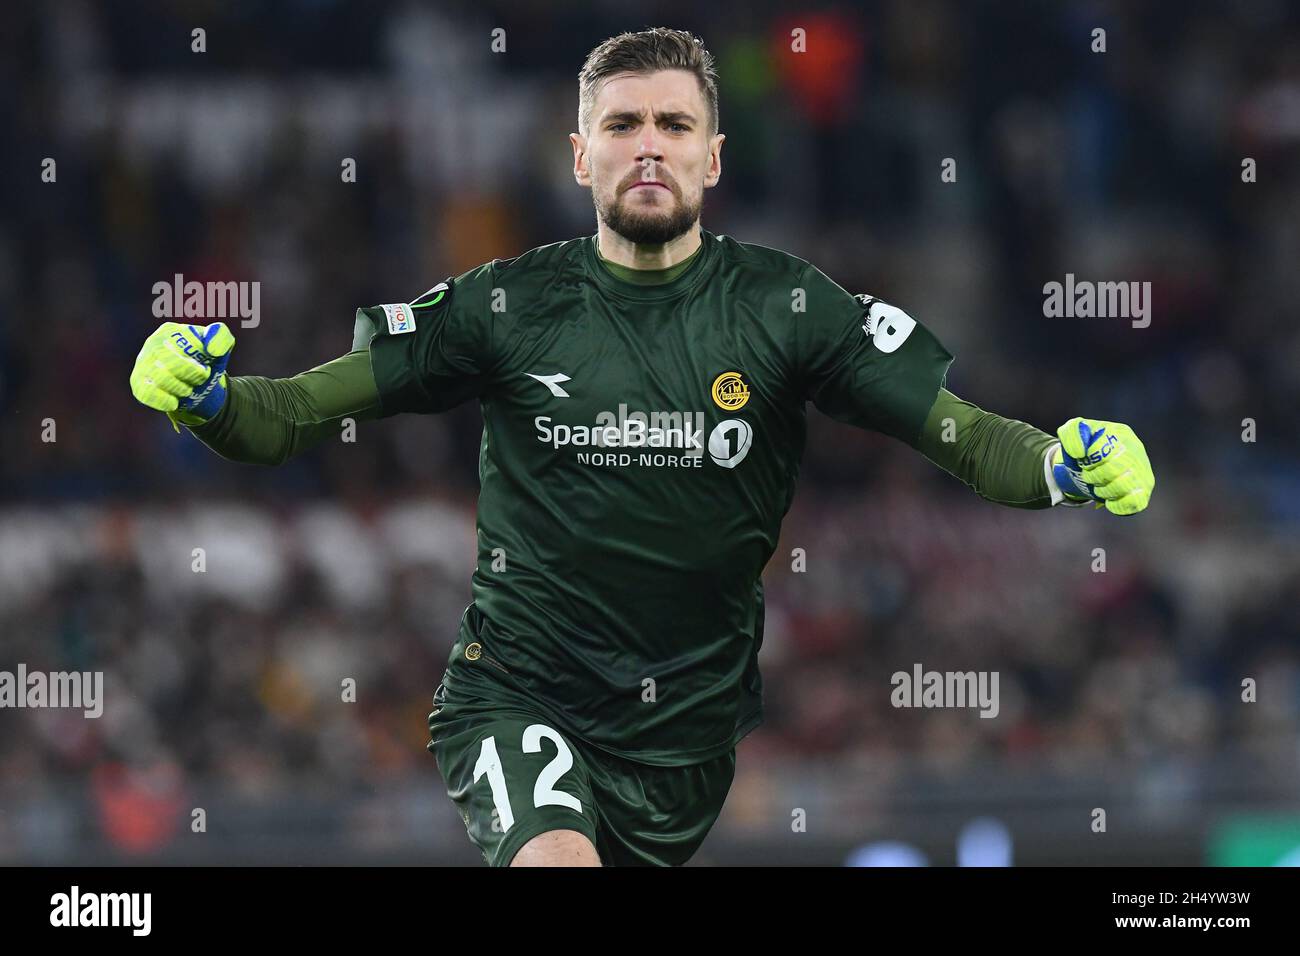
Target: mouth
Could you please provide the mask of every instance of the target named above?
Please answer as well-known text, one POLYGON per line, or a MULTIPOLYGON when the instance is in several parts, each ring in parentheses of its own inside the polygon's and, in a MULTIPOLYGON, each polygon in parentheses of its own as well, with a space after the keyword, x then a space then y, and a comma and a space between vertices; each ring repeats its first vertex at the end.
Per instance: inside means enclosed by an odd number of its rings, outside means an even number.
POLYGON ((657 181, 647 181, 643 182, 639 182, 630 187, 629 186, 629 191, 639 188, 650 187, 658 187, 666 190, 669 188, 664 184, 657 181))

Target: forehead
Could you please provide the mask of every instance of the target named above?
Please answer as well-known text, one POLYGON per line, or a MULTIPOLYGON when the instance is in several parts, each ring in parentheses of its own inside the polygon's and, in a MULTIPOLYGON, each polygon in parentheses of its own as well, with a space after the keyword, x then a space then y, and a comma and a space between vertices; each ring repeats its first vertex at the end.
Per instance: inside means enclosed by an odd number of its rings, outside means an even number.
POLYGON ((704 106, 703 94, 693 73, 675 69, 658 71, 651 73, 622 73, 611 76, 598 89, 594 100, 597 113, 633 110, 640 110, 647 105, 660 112, 675 111, 692 112, 702 117, 704 106))

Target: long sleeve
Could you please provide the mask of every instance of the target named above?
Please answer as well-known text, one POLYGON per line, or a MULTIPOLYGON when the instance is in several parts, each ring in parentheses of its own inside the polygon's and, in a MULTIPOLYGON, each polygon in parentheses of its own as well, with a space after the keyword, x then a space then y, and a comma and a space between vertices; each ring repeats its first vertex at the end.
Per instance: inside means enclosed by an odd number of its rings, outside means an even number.
POLYGON ((916 448, 930 460, 962 481, 987 500, 1013 507, 1039 509, 1050 507, 1061 500, 1059 494, 1052 494, 1047 481, 1045 463, 1048 452, 1057 442, 1054 437, 1026 423, 987 412, 941 388, 915 444, 916 448))
POLYGON ((301 452, 339 434, 341 420, 349 416, 359 421, 380 417, 380 398, 371 369, 370 354, 363 348, 289 378, 274 379, 257 376, 232 377, 229 382, 227 399, 221 411, 209 422, 190 428, 197 438, 222 457, 238 462, 279 465, 301 452))

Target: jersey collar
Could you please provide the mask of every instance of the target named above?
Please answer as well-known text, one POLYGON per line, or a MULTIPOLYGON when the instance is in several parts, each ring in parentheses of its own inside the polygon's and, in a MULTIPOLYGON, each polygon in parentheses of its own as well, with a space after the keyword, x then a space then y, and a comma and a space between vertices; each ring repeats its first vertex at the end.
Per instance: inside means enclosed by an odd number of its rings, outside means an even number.
MULTIPOLYGON (((685 268, 678 274, 666 282, 651 284, 628 281, 617 276, 601 258, 598 251, 596 235, 588 236, 585 242, 585 254, 592 277, 603 288, 627 298, 645 301, 656 301, 672 297, 695 287, 711 269, 716 257, 717 238, 706 230, 701 229, 701 247, 685 264, 685 268)), ((673 270, 655 270, 661 273, 673 270)))

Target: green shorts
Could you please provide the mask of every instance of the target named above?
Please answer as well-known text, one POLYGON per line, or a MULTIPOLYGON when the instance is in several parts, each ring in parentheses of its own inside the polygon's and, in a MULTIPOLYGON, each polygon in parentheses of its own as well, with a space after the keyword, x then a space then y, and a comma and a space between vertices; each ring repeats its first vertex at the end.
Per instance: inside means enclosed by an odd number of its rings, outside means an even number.
POLYGON ((735 750, 703 763, 677 767, 656 767, 627 761, 566 734, 518 700, 498 703, 458 684, 449 692, 445 675, 434 696, 434 709, 429 718, 430 744, 448 791, 465 823, 469 838, 490 866, 507 866, 521 847, 538 834, 553 830, 575 830, 593 842, 603 866, 681 866, 695 853, 719 815, 735 774, 735 750))

